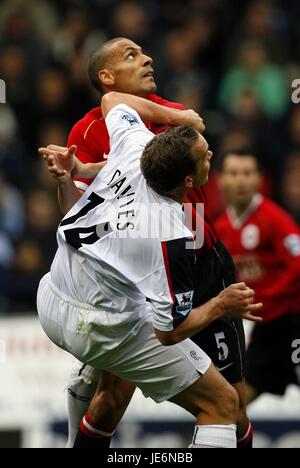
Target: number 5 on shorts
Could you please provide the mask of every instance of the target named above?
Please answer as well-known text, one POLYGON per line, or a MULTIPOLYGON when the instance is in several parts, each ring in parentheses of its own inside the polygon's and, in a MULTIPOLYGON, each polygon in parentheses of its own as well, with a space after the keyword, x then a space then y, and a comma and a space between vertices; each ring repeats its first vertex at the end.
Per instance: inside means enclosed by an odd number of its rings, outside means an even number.
POLYGON ((228 358, 229 354, 229 350, 227 344, 223 341, 221 340, 225 340, 225 334, 222 332, 215 334, 215 337, 217 345, 219 351, 218 360, 223 361, 224 361, 228 358))

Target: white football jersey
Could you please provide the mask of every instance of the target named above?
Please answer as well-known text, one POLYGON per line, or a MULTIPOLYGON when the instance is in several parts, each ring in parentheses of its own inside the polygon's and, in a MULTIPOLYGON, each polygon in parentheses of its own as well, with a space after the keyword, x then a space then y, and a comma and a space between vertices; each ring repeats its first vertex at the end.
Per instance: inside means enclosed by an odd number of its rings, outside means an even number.
POLYGON ((115 326, 122 325, 124 331, 130 328, 130 324, 144 315, 152 312, 154 327, 163 331, 170 331, 180 324, 191 311, 193 295, 193 269, 195 258, 191 233, 184 224, 182 206, 173 200, 160 196, 148 187, 140 169, 140 159, 145 146, 154 136, 145 126, 137 113, 126 105, 118 105, 110 111, 106 119, 111 145, 111 150, 106 167, 101 171, 87 191, 62 221, 58 229, 58 240, 59 248, 51 269, 51 278, 57 288, 75 301, 95 306, 103 316, 103 326, 115 326))

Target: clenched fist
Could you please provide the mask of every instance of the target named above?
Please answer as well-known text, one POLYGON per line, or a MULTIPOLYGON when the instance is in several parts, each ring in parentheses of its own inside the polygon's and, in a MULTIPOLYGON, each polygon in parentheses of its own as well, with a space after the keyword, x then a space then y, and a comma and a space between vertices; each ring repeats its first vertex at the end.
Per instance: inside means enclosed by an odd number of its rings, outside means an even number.
POLYGON ((252 314, 258 311, 264 306, 260 303, 254 305, 255 291, 247 287, 245 283, 240 283, 232 285, 220 293, 216 299, 220 308, 221 308, 223 315, 229 317, 246 319, 255 322, 261 322, 263 319, 252 314))

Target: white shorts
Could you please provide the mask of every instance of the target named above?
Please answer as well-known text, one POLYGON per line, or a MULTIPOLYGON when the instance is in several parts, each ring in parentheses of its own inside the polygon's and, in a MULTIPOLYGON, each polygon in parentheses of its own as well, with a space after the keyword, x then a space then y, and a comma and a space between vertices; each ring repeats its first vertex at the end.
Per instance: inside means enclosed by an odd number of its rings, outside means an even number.
POLYGON ((145 397, 150 397, 157 403, 168 400, 189 387, 205 374, 211 364, 210 358, 196 345, 189 339, 173 346, 166 347, 162 345, 155 335, 152 323, 147 314, 144 320, 138 319, 128 336, 118 345, 113 348, 113 341, 108 349, 107 342, 113 340, 109 333, 109 326, 103 327, 101 323, 97 323, 97 310, 87 305, 77 303, 60 292, 51 282, 50 273, 41 280, 37 297, 37 304, 40 321, 45 332, 56 345, 70 353, 84 363, 94 368, 109 372, 121 378, 132 382, 141 389, 145 397))

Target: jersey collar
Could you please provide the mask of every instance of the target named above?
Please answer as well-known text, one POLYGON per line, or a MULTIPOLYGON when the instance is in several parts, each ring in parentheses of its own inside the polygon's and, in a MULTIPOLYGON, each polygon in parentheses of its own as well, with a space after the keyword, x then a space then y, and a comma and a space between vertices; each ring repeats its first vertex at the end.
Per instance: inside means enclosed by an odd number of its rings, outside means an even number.
POLYGON ((262 203, 263 201, 263 196, 260 194, 255 194, 250 204, 243 214, 239 217, 237 214, 235 209, 231 206, 230 205, 227 209, 227 214, 230 221, 234 229, 241 229, 241 228, 262 203))

